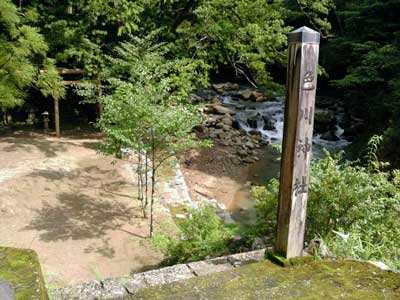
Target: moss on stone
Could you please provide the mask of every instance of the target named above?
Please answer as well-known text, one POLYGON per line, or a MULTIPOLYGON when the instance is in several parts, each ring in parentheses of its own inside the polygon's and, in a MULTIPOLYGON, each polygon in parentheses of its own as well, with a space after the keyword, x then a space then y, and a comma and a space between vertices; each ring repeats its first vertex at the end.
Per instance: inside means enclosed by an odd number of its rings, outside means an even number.
POLYGON ((16 300, 48 300, 48 296, 46 290, 40 264, 37 255, 33 250, 12 248, 8 248, 0 247, 0 280, 9 281, 15 288, 15 292, 16 300))
POLYGON ((212 274, 208 276, 194 278, 179 282, 140 291, 135 295, 135 299, 183 299, 187 300, 198 299, 223 300, 278 299, 286 300, 295 299, 361 299, 365 300, 382 299, 400 299, 400 274, 380 270, 371 264, 352 261, 327 261, 307 259, 287 267, 281 267, 269 261, 244 266, 230 271, 212 274))

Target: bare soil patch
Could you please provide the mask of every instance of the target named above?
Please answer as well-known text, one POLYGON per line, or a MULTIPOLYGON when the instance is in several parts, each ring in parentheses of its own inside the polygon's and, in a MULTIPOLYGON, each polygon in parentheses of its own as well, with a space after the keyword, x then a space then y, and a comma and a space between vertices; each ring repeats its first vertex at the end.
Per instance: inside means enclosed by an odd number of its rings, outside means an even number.
POLYGON ((225 146, 215 141, 215 145, 209 149, 194 150, 184 156, 181 160, 181 167, 192 198, 192 199, 201 201, 201 198, 214 199, 223 204, 231 212, 234 219, 242 223, 251 224, 255 222, 255 217, 254 204, 250 196, 251 185, 256 184, 261 185, 266 184, 268 180, 276 176, 278 172, 280 164, 277 160, 277 155, 269 145, 255 150, 256 155, 260 160, 250 164, 243 163, 237 158, 235 148, 229 146, 225 146))
MULTIPOLYGON (((145 238, 148 234, 148 220, 142 218, 139 202, 135 198, 135 176, 132 163, 124 161, 117 161, 96 152, 99 136, 74 136, 58 139, 40 134, 14 133, 0 138, 0 245, 13 247, 32 248, 38 253, 48 284, 59 286, 96 279, 124 275, 146 269, 162 261, 162 255, 151 247, 149 240, 145 238)), ((159 209, 156 221, 161 222, 169 217, 159 209)))

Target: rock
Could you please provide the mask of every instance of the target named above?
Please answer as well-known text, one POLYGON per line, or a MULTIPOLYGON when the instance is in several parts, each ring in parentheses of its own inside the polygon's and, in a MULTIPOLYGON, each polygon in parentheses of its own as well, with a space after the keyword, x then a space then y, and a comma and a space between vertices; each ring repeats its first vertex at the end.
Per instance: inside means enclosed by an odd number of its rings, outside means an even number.
POLYGON ((230 129, 231 131, 231 127, 227 125, 224 124, 223 127, 224 130, 228 132, 230 129))
POLYGON ((153 286, 165 284, 183 280, 194 277, 194 275, 187 265, 181 264, 176 265, 157 270, 153 270, 143 273, 144 279, 148 286, 153 286))
POLYGON ((232 126, 233 122, 231 117, 228 115, 229 116, 225 117, 222 119, 222 123, 226 124, 224 125, 232 126))
POLYGON ((11 297, 13 289, 7 282, 11 282, 15 289, 14 288, 15 299, 24 299, 47 300, 48 298, 47 292, 44 281, 43 275, 37 254, 33 250, 13 248, 0 247, 0 277, 3 282, 0 288, 0 299, 3 299, 3 295, 7 295, 7 300, 11 297))
POLYGON ((245 157, 243 160, 243 162, 248 163, 254 163, 255 162, 254 158, 249 157, 245 157))
POLYGON ((233 110, 229 108, 223 106, 219 104, 215 104, 211 106, 213 112, 219 114, 226 115, 224 114, 233 115, 237 113, 233 110))
POLYGON ((245 89, 247 90, 242 90, 238 92, 238 96, 244 100, 250 100, 253 94, 253 91, 249 89, 245 89))
POLYGON ((231 158, 231 162, 235 165, 239 165, 241 162, 242 161, 238 158, 236 157, 232 157, 234 158, 231 158))
POLYGON ((264 124, 263 129, 266 130, 270 130, 270 131, 275 129, 274 125, 273 124, 270 119, 269 119, 265 116, 263 116, 264 124))
POLYGON ((245 158, 248 154, 247 151, 243 149, 239 149, 237 152, 238 155, 243 158, 244 156, 245 158))
POLYGON ((248 119, 247 122, 250 127, 254 129, 258 128, 257 127, 257 119, 248 119))
POLYGON ((218 93, 222 93, 226 90, 238 90, 240 88, 239 84, 235 83, 227 82, 226 83, 214 84, 212 86, 218 93))
POLYGON ((175 214, 175 217, 179 219, 186 219, 186 216, 183 214, 175 214))
POLYGON ((252 142, 248 141, 249 142, 246 142, 245 146, 250 149, 254 149, 255 147, 255 146, 252 142))
POLYGON ((209 88, 200 88, 194 93, 198 96, 204 99, 211 100, 216 94, 216 93, 213 89, 209 88))
POLYGON ((261 135, 262 135, 260 131, 254 130, 250 130, 249 133, 251 136, 256 137, 261 137, 261 135))
POLYGON ((222 129, 224 125, 223 123, 219 122, 217 123, 216 123, 215 127, 219 129, 222 129))
POLYGON ((232 128, 239 130, 240 128, 239 122, 235 119, 233 120, 232 121, 232 128))
POLYGON ((256 250, 265 249, 271 241, 270 242, 270 238, 266 237, 257 237, 253 242, 251 247, 253 251, 256 250))
POLYGON ((191 94, 190 93, 189 98, 192 103, 199 103, 204 101, 205 100, 201 97, 195 94, 191 94))
POLYGON ((223 140, 220 142, 221 145, 226 146, 231 146, 231 143, 229 141, 223 140))
POLYGON ((12 284, 8 282, 0 280, 0 299, 3 300, 15 300, 15 293, 14 288, 12 284))
POLYGON ((189 267, 196 276, 204 276, 212 273, 226 271, 230 270, 234 268, 232 264, 228 261, 226 257, 220 257, 218 258, 212 259, 204 261, 194 262, 188 264, 189 267))
POLYGON ((202 125, 198 125, 193 128, 194 130, 200 133, 204 133, 206 131, 206 127, 205 126, 201 124, 202 125))
POLYGON ((371 264, 381 269, 382 270, 386 271, 390 271, 391 270, 387 265, 380 261, 367 261, 371 264))
POLYGON ((327 131, 329 132, 326 132, 321 135, 321 139, 323 139, 329 141, 337 141, 340 139, 331 131, 327 131))
POLYGON ((306 252, 312 255, 320 256, 324 258, 334 258, 334 256, 329 250, 325 243, 324 243, 322 239, 318 238, 311 240, 307 247, 303 250, 306 252))
POLYGON ((251 93, 250 100, 257 102, 261 102, 266 100, 265 99, 262 93, 258 91, 254 91, 251 93))

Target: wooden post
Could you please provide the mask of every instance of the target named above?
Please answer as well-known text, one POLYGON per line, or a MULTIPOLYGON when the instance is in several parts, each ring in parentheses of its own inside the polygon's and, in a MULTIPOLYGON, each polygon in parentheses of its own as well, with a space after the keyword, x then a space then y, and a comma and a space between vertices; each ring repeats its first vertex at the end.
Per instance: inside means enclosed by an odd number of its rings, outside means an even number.
POLYGON ((60 126, 59 109, 59 99, 58 95, 54 95, 53 97, 54 101, 54 119, 56 134, 57 138, 60 138, 60 126))
POLYGON ((278 219, 275 252, 287 258, 301 256, 303 252, 309 177, 313 131, 315 96, 316 91, 318 58, 320 34, 312 29, 306 27, 302 27, 289 33, 288 37, 289 47, 287 72, 285 117, 280 180, 280 188, 278 208, 278 219))

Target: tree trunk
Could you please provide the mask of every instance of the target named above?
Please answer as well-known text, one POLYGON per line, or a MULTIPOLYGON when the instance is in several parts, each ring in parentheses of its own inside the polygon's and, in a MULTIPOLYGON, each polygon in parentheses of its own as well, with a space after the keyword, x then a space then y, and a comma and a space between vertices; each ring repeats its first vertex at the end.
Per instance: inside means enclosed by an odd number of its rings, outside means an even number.
POLYGON ((146 213, 148 204, 148 154, 146 150, 145 155, 145 195, 144 212, 145 213, 144 215, 145 219, 147 217, 146 213))
POLYGON ((150 237, 153 237, 154 225, 154 203, 155 183, 155 173, 156 169, 155 162, 155 147, 154 134, 152 131, 152 150, 151 148, 152 154, 152 178, 151 185, 150 214, 150 237))

